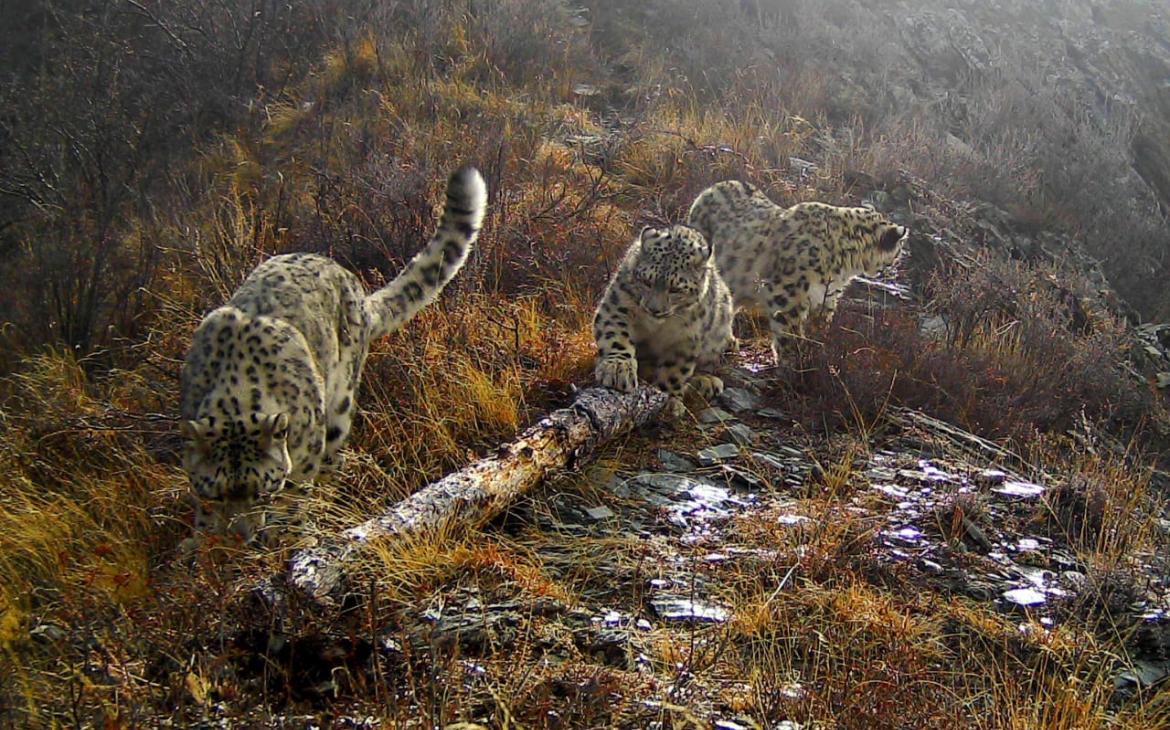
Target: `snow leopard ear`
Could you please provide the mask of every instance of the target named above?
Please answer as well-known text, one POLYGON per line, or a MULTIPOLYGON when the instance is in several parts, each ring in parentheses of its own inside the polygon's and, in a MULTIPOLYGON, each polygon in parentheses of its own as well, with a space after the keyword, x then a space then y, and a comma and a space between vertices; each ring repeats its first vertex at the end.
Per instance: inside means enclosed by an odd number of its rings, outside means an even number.
POLYGON ((712 241, 708 238, 700 233, 701 234, 704 247, 704 261, 708 261, 712 258, 714 251, 714 247, 712 241))
POLYGON ((893 251, 902 241, 908 235, 908 231, 905 227, 898 225, 892 225, 883 231, 879 241, 879 248, 884 251, 893 251))
POLYGON ((274 442, 280 441, 286 439, 288 434, 289 422, 288 415, 282 411, 265 417, 261 425, 261 434, 264 441, 269 445, 274 442))
POLYGON ((207 421, 187 420, 180 423, 180 432, 182 437, 186 440, 195 443, 206 442, 210 431, 210 425, 207 421))
POLYGON ((187 420, 180 423, 180 432, 183 439, 199 454, 204 457, 209 456, 211 452, 210 425, 209 421, 187 420))
POLYGON ((713 252, 713 245, 703 232, 698 228, 689 224, 677 224, 674 229, 693 233, 694 237, 687 240, 693 243, 695 238, 699 239, 701 245, 696 247, 696 256, 692 256, 697 262, 704 263, 712 258, 713 252))
POLYGON ((641 230, 639 234, 639 240, 644 241, 649 233, 651 233, 655 231, 654 227, 650 226, 644 226, 641 230))

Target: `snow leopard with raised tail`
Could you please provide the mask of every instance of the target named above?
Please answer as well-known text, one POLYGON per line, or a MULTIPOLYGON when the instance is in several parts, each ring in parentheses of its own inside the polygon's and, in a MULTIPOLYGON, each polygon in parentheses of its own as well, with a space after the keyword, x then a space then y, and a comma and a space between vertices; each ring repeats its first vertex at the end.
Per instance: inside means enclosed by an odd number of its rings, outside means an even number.
POLYGON ((804 323, 812 311, 822 312, 826 320, 831 320, 842 292, 856 275, 874 275, 898 257, 909 234, 908 228, 894 223, 880 213, 867 207, 841 207, 811 201, 785 208, 775 203, 753 185, 739 181, 722 181, 701 192, 690 208, 687 223, 701 231, 713 245, 718 269, 730 289, 737 307, 764 312, 769 321, 774 355, 779 363, 782 353, 803 337, 804 323))
POLYGON ((249 542, 274 518, 293 520, 313 479, 340 467, 339 451, 348 439, 355 406, 355 394, 371 341, 398 329, 434 300, 463 265, 481 227, 486 207, 486 186, 477 169, 465 167, 452 174, 447 184, 445 207, 429 242, 389 284, 368 296, 358 277, 327 257, 301 253, 274 256, 255 268, 226 304, 207 314, 196 331, 181 374, 181 430, 186 442, 182 459, 196 502, 196 530, 234 533, 249 542))
POLYGON ((594 374, 599 385, 623 392, 633 391, 640 377, 671 395, 667 414, 680 415, 683 405, 680 399, 691 392, 706 400, 723 391, 723 382, 711 372, 734 342, 731 330, 733 312, 731 294, 716 270, 710 244, 696 229, 676 224, 667 228, 644 228, 629 249, 610 282, 595 312, 593 329, 599 352, 594 374))

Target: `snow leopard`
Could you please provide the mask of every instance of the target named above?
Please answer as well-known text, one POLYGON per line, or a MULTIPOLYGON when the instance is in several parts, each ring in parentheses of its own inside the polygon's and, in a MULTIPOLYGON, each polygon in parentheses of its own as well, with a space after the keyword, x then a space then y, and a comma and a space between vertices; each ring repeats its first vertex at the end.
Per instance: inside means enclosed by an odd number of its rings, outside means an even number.
POLYGON ((667 413, 680 414, 683 397, 692 393, 706 400, 723 391, 723 382, 711 372, 734 342, 731 327, 733 313, 731 294, 716 269, 710 243, 695 229, 681 224, 663 228, 645 227, 629 248, 606 289, 594 314, 593 329, 599 352, 594 371, 598 384, 624 393, 635 390, 639 376, 672 396, 667 413))
POLYGON ((772 351, 777 361, 803 337, 804 323, 812 311, 831 321, 842 292, 856 275, 874 275, 898 257, 909 234, 908 229, 867 207, 844 207, 809 201, 785 208, 774 203, 757 187, 742 181, 723 181, 701 191, 688 212, 688 224, 698 229, 711 241, 720 275, 725 279, 738 308, 766 314, 772 335, 772 351))
POLYGON ((257 266, 226 303, 205 316, 195 332, 181 372, 181 431, 184 438, 183 463, 196 503, 195 530, 232 533, 246 542, 272 537, 264 526, 279 518, 295 521, 298 507, 317 475, 337 471, 354 415, 356 391, 371 342, 400 328, 435 298, 462 267, 479 233, 486 207, 486 185, 476 168, 464 167, 452 174, 447 183, 446 203, 432 238, 388 285, 368 295, 357 276, 329 258, 304 252, 275 256, 257 266))

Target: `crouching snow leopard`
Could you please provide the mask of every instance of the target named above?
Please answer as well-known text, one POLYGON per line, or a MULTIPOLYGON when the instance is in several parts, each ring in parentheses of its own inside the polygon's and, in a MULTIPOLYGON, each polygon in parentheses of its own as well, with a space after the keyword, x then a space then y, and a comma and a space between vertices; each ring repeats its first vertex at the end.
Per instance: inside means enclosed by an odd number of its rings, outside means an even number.
POLYGON ((634 390, 639 376, 673 396, 667 410, 677 416, 683 407, 680 398, 690 392, 708 400, 723 390, 722 380, 708 372, 733 343, 731 325, 733 312, 731 294, 716 270, 710 244, 696 229, 678 225, 663 229, 645 228, 629 249, 610 282, 595 313, 593 328, 599 351, 594 374, 599 384, 625 393, 634 390))
POLYGON ((486 207, 486 187, 478 171, 466 166, 453 174, 447 184, 446 205, 431 240, 388 285, 368 296, 357 277, 328 258, 305 253, 276 256, 257 266, 225 305, 207 314, 196 331, 181 374, 181 412, 185 442, 183 462, 196 498, 196 530, 230 531, 249 541, 275 516, 293 517, 305 490, 319 473, 336 469, 351 426, 355 394, 371 341, 396 330, 434 300, 463 264, 479 230, 486 207))
POLYGON ((803 336, 803 323, 812 311, 822 310, 827 321, 832 319, 839 297, 855 275, 874 275, 899 255, 909 231, 870 208, 834 206, 815 202, 801 203, 786 209, 777 205, 755 186, 739 181, 723 181, 702 191, 690 208, 687 222, 705 234, 714 248, 718 268, 732 293, 736 306, 764 312, 768 316, 776 359, 803 336))

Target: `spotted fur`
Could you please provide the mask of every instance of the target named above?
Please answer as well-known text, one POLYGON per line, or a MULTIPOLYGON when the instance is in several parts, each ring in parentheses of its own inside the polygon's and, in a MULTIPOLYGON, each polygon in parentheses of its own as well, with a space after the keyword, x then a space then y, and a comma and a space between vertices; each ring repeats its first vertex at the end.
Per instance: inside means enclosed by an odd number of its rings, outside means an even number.
POLYGON ((753 185, 738 181, 723 181, 708 188, 699 195, 690 208, 687 222, 708 237, 713 245, 718 269, 731 291, 737 307, 762 312, 768 316, 776 359, 802 337, 804 322, 813 311, 831 320, 842 292, 856 275, 874 275, 898 256, 909 232, 872 209, 861 207, 839 207, 816 202, 801 203, 789 208, 778 206, 753 185))
POLYGON ((679 399, 690 391, 707 399, 722 391, 722 381, 711 373, 732 342, 732 297, 716 270, 709 242, 694 228, 676 225, 666 229, 645 228, 629 249, 608 286, 595 313, 593 328, 599 351, 594 374, 599 384, 625 393, 635 389, 639 376, 673 396, 672 411, 681 406, 679 399))
POLYGON ((481 176, 474 168, 462 168, 448 180, 446 205, 433 237, 392 282, 369 296, 356 276, 326 257, 301 253, 276 256, 257 266, 227 303, 207 314, 196 331, 181 374, 183 432, 186 442, 183 461, 198 505, 196 524, 198 529, 229 530, 249 540, 271 515, 295 513, 299 498, 318 475, 339 467, 339 452, 349 436, 361 372, 372 340, 396 330, 434 299, 462 266, 478 234, 486 206, 486 190, 481 176))

